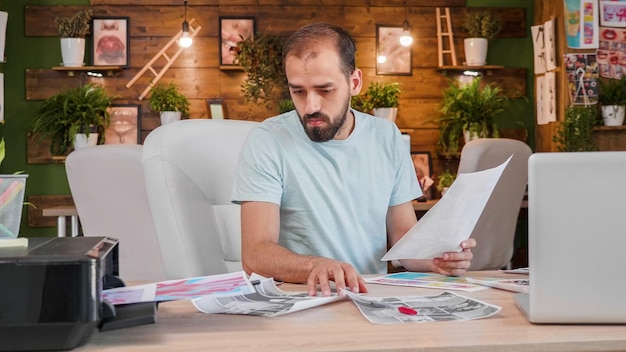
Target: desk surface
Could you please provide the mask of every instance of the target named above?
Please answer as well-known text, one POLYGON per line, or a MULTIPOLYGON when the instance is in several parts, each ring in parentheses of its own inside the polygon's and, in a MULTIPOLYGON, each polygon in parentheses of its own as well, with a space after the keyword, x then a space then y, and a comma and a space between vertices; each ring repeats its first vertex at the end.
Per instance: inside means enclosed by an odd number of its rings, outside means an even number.
MULTIPOLYGON (((415 211, 419 211, 424 212, 429 210, 440 200, 438 199, 431 199, 433 200, 428 200, 425 202, 418 202, 414 200, 412 203, 415 211)), ((528 206, 528 202, 527 200, 523 200, 520 206, 520 208, 527 208, 528 206)))
MULTIPOLYGON (((157 323, 125 329, 94 333, 87 344, 76 351, 308 351, 363 351, 367 350, 386 351, 510 351, 603 351, 626 350, 626 326, 576 325, 534 325, 528 322, 514 304, 512 292, 494 289, 470 293, 464 292, 459 293, 501 306, 502 310, 495 316, 483 320, 382 325, 371 324, 364 318, 353 303, 347 300, 274 318, 234 315, 211 315, 198 312, 188 300, 163 303, 159 304, 157 323)), ((438 294, 440 290, 377 285, 372 284, 368 286, 371 296, 409 296, 438 294)), ((492 272, 482 272, 472 276, 482 276, 521 277, 492 272)), ((303 286, 283 285, 282 289, 304 291, 303 286)))

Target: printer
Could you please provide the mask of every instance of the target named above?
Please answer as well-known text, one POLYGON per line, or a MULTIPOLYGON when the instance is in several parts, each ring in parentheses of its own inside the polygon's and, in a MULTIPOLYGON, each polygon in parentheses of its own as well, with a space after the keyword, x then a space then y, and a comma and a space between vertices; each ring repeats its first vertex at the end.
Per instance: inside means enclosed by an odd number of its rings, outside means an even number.
POLYGON ((63 238, 28 238, 28 247, 16 247, 0 248, 0 351, 68 350, 83 345, 97 328, 101 330, 151 323, 155 322, 156 304, 127 307, 134 311, 124 313, 101 298, 102 289, 124 286, 123 282, 118 276, 118 240, 106 237, 65 237, 63 238), (115 320, 119 317, 122 322, 115 320))

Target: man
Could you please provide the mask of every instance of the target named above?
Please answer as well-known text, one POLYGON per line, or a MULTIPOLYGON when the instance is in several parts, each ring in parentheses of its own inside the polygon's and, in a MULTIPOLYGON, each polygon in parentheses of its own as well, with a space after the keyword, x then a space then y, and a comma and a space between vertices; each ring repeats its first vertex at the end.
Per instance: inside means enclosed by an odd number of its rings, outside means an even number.
MULTIPOLYGON (((351 96, 359 94, 362 83, 362 72, 355 67, 355 43, 347 32, 331 24, 315 23, 301 28, 286 41, 283 53, 283 63, 291 96, 296 110, 266 120, 251 132, 240 156, 239 169, 232 200, 241 205, 242 229, 242 258, 244 270, 287 282, 307 283, 309 295, 315 295, 318 284, 323 295, 331 295, 330 281, 334 281, 337 290, 347 288, 355 292, 368 292, 360 273, 386 273, 386 263, 380 261, 389 244, 393 245, 417 222, 411 201, 421 195, 411 158, 396 126, 391 122, 350 109, 351 96)), ((413 271, 431 271, 448 275, 462 275, 469 266, 475 241, 471 239, 461 242, 462 252, 447 253, 431 260, 402 260, 402 266, 413 271)))

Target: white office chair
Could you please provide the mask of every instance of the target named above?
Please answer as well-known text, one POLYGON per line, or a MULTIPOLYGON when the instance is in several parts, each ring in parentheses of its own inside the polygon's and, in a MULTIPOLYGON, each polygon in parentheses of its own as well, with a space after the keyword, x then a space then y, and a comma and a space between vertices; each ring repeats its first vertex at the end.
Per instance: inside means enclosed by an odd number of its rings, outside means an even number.
POLYGON ((499 269, 507 266, 512 257, 514 248, 514 239, 519 212, 527 184, 528 176, 528 159, 533 152, 527 144, 517 140, 501 138, 486 138, 470 141, 464 146, 461 152, 458 174, 479 171, 498 166, 512 155, 512 159, 499 180, 471 236, 476 239, 477 245, 472 251, 474 255, 470 270, 480 270, 499 269))
POLYGON ((121 278, 127 281, 161 281, 165 279, 163 265, 145 187, 142 158, 142 145, 99 145, 74 151, 68 155, 65 165, 70 188, 83 231, 84 236, 105 236, 119 239, 119 262, 121 278))
POLYGON ((170 279, 219 274, 242 270, 241 259, 241 238, 240 207, 230 202, 240 150, 249 132, 258 122, 234 120, 190 119, 161 126, 149 133, 144 143, 143 160, 149 200, 166 269, 166 276, 170 279))

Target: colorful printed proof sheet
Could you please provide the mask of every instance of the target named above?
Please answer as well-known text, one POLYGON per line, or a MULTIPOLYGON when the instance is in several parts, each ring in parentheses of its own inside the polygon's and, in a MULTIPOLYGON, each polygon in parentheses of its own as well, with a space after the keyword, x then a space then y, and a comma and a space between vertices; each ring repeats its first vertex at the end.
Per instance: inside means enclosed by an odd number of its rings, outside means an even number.
POLYGON ((234 273, 165 281, 150 284, 116 288, 103 291, 102 297, 114 305, 144 302, 177 300, 182 299, 190 299, 210 295, 224 295, 245 294, 255 292, 254 286, 250 283, 243 271, 234 273))
POLYGON ((471 292, 487 289, 487 287, 481 285, 469 283, 462 277, 452 277, 435 274, 411 272, 403 272, 370 278, 366 278, 365 281, 369 283, 403 286, 431 288, 450 290, 457 290, 471 292))

